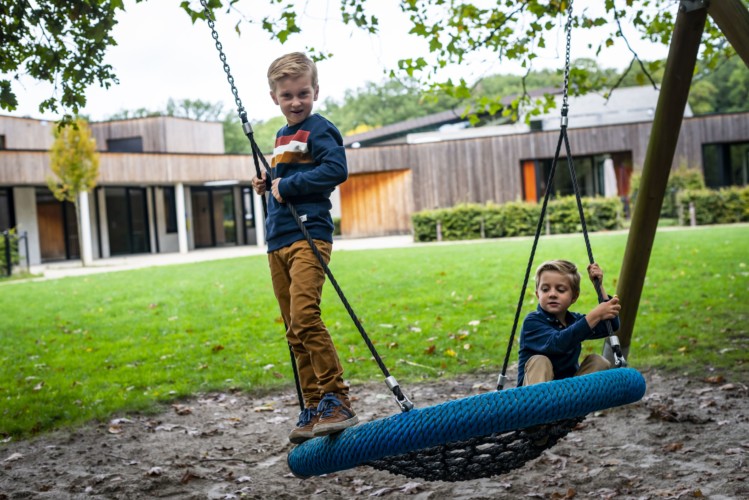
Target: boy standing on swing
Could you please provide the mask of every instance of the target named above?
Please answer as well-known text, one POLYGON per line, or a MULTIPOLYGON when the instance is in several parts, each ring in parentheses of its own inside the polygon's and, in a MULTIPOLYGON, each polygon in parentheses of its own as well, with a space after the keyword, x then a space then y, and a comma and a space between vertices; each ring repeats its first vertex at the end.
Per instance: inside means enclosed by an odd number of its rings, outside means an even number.
POLYGON ((325 275, 324 270, 294 218, 286 202, 293 204, 327 265, 331 255, 334 227, 330 213, 330 195, 336 187, 348 178, 347 163, 341 135, 333 124, 318 114, 312 114, 313 103, 317 100, 319 91, 316 64, 303 53, 295 52, 280 57, 271 64, 267 73, 271 98, 288 121, 277 133, 269 180, 265 172, 251 181, 255 190, 260 196, 269 190, 266 234, 268 257, 274 291, 287 327, 286 337, 294 355, 305 406, 289 436, 291 442, 297 444, 314 437, 336 433, 356 424, 359 420, 352 408, 348 395, 349 390, 343 379, 343 369, 330 335, 321 318, 320 304, 325 275))
MULTIPOLYGON (((598 354, 589 354, 580 365, 581 341, 608 337, 606 320, 611 320, 613 331, 619 330, 618 316, 621 308, 618 297, 609 297, 586 315, 569 311, 570 306, 579 298, 581 277, 574 263, 564 260, 546 261, 538 267, 535 278, 536 284, 535 294, 539 302, 537 310, 526 315, 520 334, 518 385, 528 385, 601 371, 610 368, 610 362, 598 354)), ((593 263, 587 268, 590 281, 599 282, 602 296, 607 297, 603 287, 603 273, 598 264, 593 263)))

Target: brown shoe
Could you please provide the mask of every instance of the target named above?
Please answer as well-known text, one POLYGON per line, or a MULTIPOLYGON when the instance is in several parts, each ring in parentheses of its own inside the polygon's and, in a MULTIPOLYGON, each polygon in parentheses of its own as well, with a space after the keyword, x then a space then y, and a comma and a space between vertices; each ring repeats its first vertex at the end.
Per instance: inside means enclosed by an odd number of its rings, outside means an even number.
POLYGON ((300 444, 314 437, 313 427, 318 423, 320 416, 314 408, 307 408, 301 412, 296 426, 289 435, 289 441, 294 444, 300 444))
POLYGON ((318 407, 319 422, 313 428, 315 438, 316 437, 324 436, 339 432, 358 423, 358 418, 353 410, 351 409, 348 397, 341 394, 327 393, 322 399, 318 407))

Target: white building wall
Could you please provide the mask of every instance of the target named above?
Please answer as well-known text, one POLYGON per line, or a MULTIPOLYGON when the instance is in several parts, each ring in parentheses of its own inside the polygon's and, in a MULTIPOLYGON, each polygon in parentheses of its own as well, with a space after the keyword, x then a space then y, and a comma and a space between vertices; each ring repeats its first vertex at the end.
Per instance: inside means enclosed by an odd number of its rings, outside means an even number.
POLYGON ((98 201, 99 205, 99 232, 101 236, 101 258, 107 258, 111 256, 109 244, 109 239, 107 219, 106 192, 106 188, 97 190, 98 201))
POLYGON ((19 232, 26 232, 28 237, 29 261, 29 265, 39 265, 41 262, 41 255, 36 205, 35 187, 17 187, 13 189, 14 209, 16 216, 16 226, 19 232))
POLYGON ((178 232, 170 233, 166 233, 166 210, 164 204, 163 187, 155 187, 155 201, 156 217, 158 229, 159 247, 161 253, 166 253, 179 252, 178 232))

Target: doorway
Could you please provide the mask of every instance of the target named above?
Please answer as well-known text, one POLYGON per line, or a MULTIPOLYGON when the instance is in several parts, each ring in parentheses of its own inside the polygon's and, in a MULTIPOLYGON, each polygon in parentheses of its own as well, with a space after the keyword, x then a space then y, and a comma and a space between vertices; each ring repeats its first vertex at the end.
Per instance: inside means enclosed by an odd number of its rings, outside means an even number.
POLYGON ((196 248, 202 248, 233 245, 237 245, 237 236, 236 213, 233 187, 223 188, 191 187, 192 216, 194 228, 194 242, 196 248))
POLYGON ((78 226, 75 207, 71 202, 59 202, 48 189, 38 188, 36 194, 37 222, 38 226, 41 258, 42 262, 80 258, 80 253, 78 241, 78 226))
POLYGON ((406 234, 411 232, 411 215, 413 211, 411 169, 404 169, 382 172, 350 175, 347 181, 340 185, 341 213, 341 234, 345 237, 367 237, 406 234))
POLYGON ((110 255, 124 255, 150 252, 149 226, 147 216, 147 201, 145 188, 139 188, 125 187, 117 188, 107 187, 105 193, 110 255))

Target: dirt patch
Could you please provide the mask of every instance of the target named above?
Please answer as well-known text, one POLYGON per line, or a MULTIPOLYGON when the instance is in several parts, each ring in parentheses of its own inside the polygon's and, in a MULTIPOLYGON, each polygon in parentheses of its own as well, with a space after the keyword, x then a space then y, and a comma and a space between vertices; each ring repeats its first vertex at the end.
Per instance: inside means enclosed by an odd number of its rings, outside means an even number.
MULTIPOLYGON (((298 410, 294 392, 263 397, 239 393, 215 393, 202 395, 169 407, 157 416, 127 416, 104 423, 94 423, 71 432, 56 432, 36 439, 0 444, 0 499, 126 499, 159 498, 198 499, 267 498, 279 499, 318 496, 322 498, 374 497, 431 499, 490 498, 678 498, 749 499, 749 392, 746 379, 724 380, 720 377, 693 380, 651 371, 645 374, 648 391, 642 402, 593 414, 561 442, 519 470, 498 477, 457 483, 419 481, 365 467, 302 481, 292 475, 286 465, 287 433, 295 422, 298 410)), ((474 376, 404 387, 418 406, 426 406, 450 399, 492 390, 493 376, 474 376)), ((354 387, 355 407, 363 421, 379 418, 399 411, 382 383, 354 387)))

